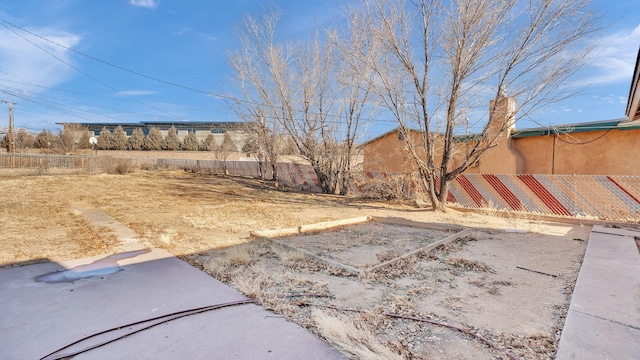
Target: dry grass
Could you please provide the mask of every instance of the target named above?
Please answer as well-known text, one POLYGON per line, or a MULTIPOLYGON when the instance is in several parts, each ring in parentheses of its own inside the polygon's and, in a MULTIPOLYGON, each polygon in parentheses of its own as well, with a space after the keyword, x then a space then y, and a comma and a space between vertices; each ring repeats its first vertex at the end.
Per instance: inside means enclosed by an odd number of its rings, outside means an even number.
POLYGON ((168 246, 172 244, 172 243, 176 238, 178 234, 175 230, 170 229, 166 229, 161 233, 159 234, 158 239, 161 243, 168 246))
POLYGON ((255 266, 247 272, 240 272, 235 275, 233 282, 235 288, 247 296, 253 298, 260 298, 266 285, 268 284, 268 276, 263 266, 255 266))
POLYGON ((489 203, 479 209, 479 212, 484 215, 492 217, 500 217, 501 211, 497 209, 495 205, 491 200, 489 203))
POLYGON ((134 172, 138 168, 131 159, 113 158, 109 157, 107 158, 99 159, 95 164, 96 170, 108 174, 115 175, 119 175, 128 174, 134 172))
POLYGON ((316 309, 312 310, 312 317, 321 335, 329 342, 347 354, 355 358, 365 360, 391 360, 395 359, 402 360, 402 356, 398 355, 389 348, 381 344, 369 327, 364 322, 347 317, 343 315, 330 315, 326 312, 316 309))
POLYGON ((507 222, 512 230, 527 233, 540 233, 545 231, 546 227, 540 220, 540 215, 527 212, 516 211, 512 212, 508 212, 506 215, 507 222))
POLYGON ((276 244, 271 244, 271 250, 273 251, 283 264, 288 265, 292 265, 296 263, 305 259, 306 255, 301 251, 289 248, 284 247, 276 244))
POLYGON ((252 261, 252 257, 251 250, 249 246, 236 246, 228 249, 224 252, 227 260, 233 265, 248 265, 252 261))

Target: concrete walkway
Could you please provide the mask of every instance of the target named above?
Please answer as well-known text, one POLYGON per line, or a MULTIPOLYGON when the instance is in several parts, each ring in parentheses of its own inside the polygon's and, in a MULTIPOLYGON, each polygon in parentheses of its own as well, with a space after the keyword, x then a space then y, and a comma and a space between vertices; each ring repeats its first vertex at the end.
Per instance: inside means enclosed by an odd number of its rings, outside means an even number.
POLYGON ((582 266, 579 274, 562 334, 556 359, 608 359, 623 360, 640 359, 640 254, 634 238, 640 236, 640 232, 594 226, 592 230, 582 266))

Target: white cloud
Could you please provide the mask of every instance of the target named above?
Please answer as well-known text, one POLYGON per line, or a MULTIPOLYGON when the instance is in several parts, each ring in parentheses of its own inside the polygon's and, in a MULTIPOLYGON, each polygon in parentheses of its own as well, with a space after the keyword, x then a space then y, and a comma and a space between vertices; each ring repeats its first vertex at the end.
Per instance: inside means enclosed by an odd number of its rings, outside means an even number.
MULTIPOLYGON (((64 63, 73 63, 68 50, 50 43, 26 33, 18 32, 23 38, 7 29, 0 29, 0 67, 4 77, 8 75, 11 79, 36 84, 41 86, 50 87, 60 84, 70 78, 76 72, 70 66, 64 63)), ((71 48, 79 43, 80 37, 70 33, 49 28, 29 28, 28 30, 50 40, 66 47, 71 48)))
POLYGON ((150 9, 156 9, 159 4, 159 0, 130 0, 130 4, 134 6, 142 7, 150 9))
POLYGON ((156 91, 138 90, 127 90, 125 91, 120 91, 116 93, 116 95, 121 96, 133 96, 150 95, 157 94, 157 92, 156 91))
POLYGON ((599 43, 593 51, 587 64, 586 70, 590 73, 582 82, 596 85, 628 82, 633 75, 636 58, 638 51, 638 44, 640 44, 640 24, 636 28, 631 31, 620 31, 602 38, 599 43))
POLYGON ((194 30, 190 27, 188 26, 184 26, 178 30, 173 32, 173 34, 179 36, 192 32, 194 30))
POLYGON ((213 35, 206 33, 197 31, 192 28, 193 27, 188 26, 184 26, 181 28, 173 32, 173 35, 180 36, 186 35, 188 34, 192 34, 201 38, 205 40, 206 41, 215 41, 219 40, 219 38, 213 35))

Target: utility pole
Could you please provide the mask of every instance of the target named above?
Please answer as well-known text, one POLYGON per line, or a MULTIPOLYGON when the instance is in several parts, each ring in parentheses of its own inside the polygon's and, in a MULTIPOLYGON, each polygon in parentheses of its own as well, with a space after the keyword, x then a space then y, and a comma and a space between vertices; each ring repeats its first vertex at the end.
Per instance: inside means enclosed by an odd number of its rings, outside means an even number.
POLYGON ((8 104, 9 112, 9 119, 8 136, 9 146, 8 151, 9 153, 13 153, 13 147, 14 143, 13 136, 13 106, 15 103, 11 101, 1 100, 0 102, 8 104))

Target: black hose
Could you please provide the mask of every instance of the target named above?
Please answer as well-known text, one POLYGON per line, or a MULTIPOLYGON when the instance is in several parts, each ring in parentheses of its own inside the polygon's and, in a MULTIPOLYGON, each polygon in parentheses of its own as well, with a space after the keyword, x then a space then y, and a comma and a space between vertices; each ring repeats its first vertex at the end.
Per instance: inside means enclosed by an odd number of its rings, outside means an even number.
POLYGON ((145 330, 149 329, 158 325, 172 321, 180 318, 218 309, 228 307, 256 303, 256 299, 242 300, 197 308, 175 312, 152 318, 123 325, 109 329, 87 336, 54 351, 39 359, 42 360, 57 360, 74 356, 108 344, 145 330), (89 347, 77 352, 55 355, 66 349, 91 338, 128 327, 163 319, 158 322, 121 336, 89 347))

